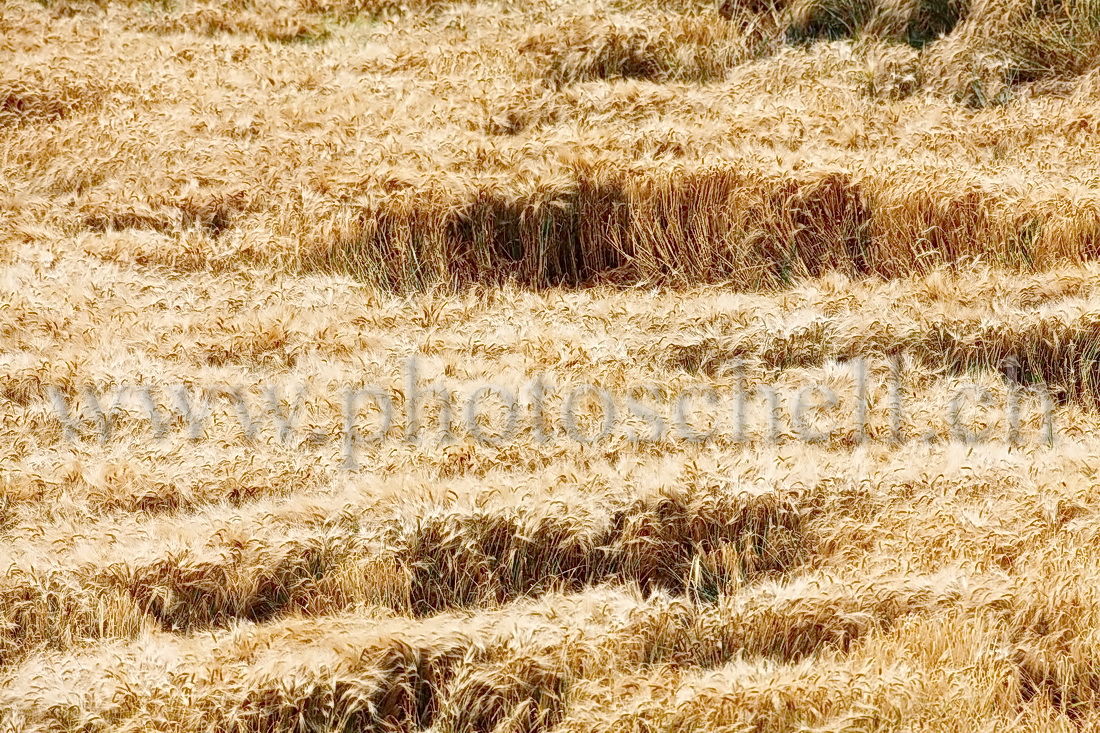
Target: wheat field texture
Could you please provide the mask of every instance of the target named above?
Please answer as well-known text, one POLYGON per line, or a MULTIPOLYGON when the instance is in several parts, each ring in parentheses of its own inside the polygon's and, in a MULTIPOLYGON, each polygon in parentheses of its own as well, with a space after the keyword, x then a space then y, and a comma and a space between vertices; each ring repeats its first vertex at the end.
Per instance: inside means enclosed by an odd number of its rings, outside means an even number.
POLYGON ((424 731, 445 732, 1100 731, 1100 64, 1100 3, 1090 0, 381 0, 0 0, 0 732, 424 731))

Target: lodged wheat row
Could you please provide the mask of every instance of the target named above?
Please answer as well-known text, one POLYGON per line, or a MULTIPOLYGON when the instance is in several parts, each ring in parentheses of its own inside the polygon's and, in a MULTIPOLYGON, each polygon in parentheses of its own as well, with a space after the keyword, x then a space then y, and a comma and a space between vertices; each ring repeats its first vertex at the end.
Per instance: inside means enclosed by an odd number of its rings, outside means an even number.
POLYGON ((1100 28, 1092 2, 882 3, 829 0, 721 7, 623 5, 589 11, 578 6, 330 3, 11 3, 2 19, 7 60, 0 78, 0 118, 6 126, 2 225, 12 243, 74 237, 98 257, 176 269, 273 267, 301 272, 340 273, 392 290, 514 282, 538 285, 720 282, 747 290, 779 287, 830 271, 893 277, 976 260, 1027 271, 1092 259, 1097 248, 1095 61, 1100 28))

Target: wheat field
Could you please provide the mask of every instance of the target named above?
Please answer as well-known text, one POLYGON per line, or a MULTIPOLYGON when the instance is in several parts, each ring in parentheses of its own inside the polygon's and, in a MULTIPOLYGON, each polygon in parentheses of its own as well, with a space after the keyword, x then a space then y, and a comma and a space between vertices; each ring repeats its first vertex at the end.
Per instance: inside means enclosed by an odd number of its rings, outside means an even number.
POLYGON ((1100 4, 1093 0, 274 0, 0 0, 0 732, 467 731, 506 733, 709 731, 1100 731, 1100 4))

